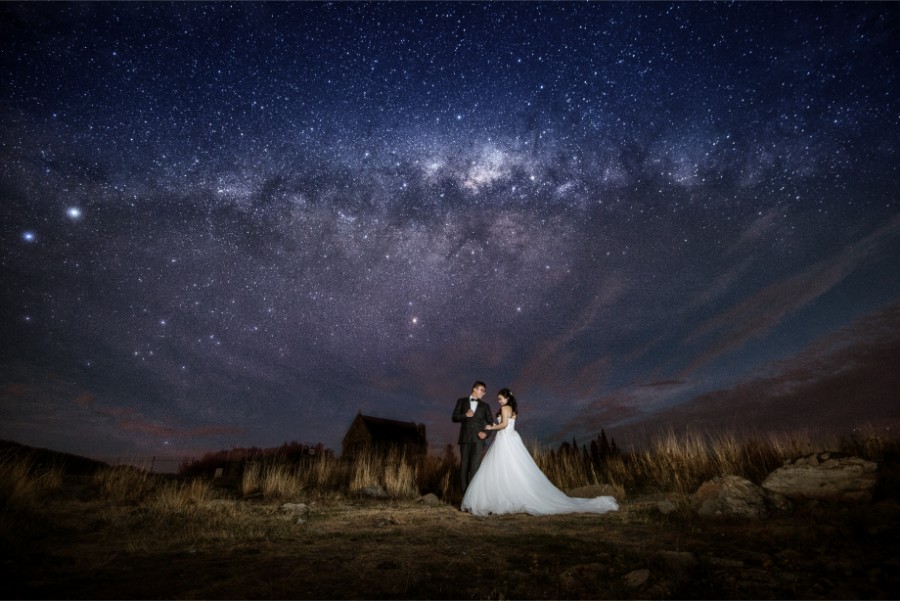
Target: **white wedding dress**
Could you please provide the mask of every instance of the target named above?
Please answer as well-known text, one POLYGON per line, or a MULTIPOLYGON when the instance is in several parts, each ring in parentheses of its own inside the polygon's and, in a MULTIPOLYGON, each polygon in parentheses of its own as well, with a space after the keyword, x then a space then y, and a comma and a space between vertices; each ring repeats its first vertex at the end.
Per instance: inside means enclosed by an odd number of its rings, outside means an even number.
POLYGON ((461 509, 477 515, 517 513, 527 513, 533 515, 546 515, 583 512, 602 513, 618 510, 618 504, 612 496, 603 496, 591 499, 573 498, 568 496, 553 485, 536 464, 515 429, 515 418, 510 418, 506 428, 498 431, 479 468, 469 485, 462 501, 461 509))

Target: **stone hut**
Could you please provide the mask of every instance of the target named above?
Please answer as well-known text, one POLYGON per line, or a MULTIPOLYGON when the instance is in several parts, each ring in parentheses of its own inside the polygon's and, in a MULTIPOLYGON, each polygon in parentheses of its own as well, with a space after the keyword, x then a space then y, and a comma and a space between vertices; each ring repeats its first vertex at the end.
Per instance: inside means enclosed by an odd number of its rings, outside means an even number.
POLYGON ((342 458, 350 459, 366 452, 374 452, 386 454, 392 451, 403 451, 409 456, 426 455, 428 446, 426 436, 425 425, 412 422, 405 422, 363 415, 361 411, 355 418, 344 437, 342 443, 342 458))

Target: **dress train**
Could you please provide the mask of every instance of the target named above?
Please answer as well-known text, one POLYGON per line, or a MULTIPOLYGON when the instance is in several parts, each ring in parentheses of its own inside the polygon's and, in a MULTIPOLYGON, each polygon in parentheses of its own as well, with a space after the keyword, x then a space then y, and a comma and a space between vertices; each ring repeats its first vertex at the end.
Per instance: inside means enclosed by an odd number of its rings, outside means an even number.
POLYGON ((469 485, 462 501, 461 509, 477 515, 516 513, 527 513, 533 515, 546 515, 587 512, 592 513, 604 513, 617 510, 619 506, 612 496, 604 496, 588 499, 570 497, 554 486, 535 463, 515 428, 515 419, 511 418, 506 429, 499 430, 492 445, 488 450, 478 470, 469 485))

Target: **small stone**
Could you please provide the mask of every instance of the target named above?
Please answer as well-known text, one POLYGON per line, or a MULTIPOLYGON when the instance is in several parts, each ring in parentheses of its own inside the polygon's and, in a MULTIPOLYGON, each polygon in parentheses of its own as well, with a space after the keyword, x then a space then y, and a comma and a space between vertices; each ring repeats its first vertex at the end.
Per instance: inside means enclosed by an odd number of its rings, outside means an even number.
POLYGON ((288 513, 299 515, 304 515, 309 512, 309 508, 306 504, 300 503, 284 503, 278 509, 283 512, 288 513))
POLYGON ((650 569, 638 569, 626 574, 624 577, 625 584, 630 588, 638 588, 646 584, 650 576, 650 569))
POLYGON ((419 502, 423 503, 427 505, 434 506, 440 505, 442 504, 440 500, 436 495, 432 493, 427 494, 420 497, 419 502))
POLYGON ((372 486, 363 487, 360 492, 363 496, 371 498, 377 498, 379 499, 388 498, 389 496, 385 489, 379 485, 372 486))
POLYGON ((697 566, 699 562, 694 554, 690 552, 666 551, 661 551, 658 556, 661 562, 669 571, 677 574, 681 574, 691 570, 697 566))
POLYGON ((663 500, 658 503, 657 506, 658 511, 664 515, 668 515, 676 511, 677 507, 672 501, 668 500, 663 500))
POLYGON ((608 566, 602 563, 593 563, 576 565, 559 574, 559 583, 562 590, 569 594, 577 593, 582 591, 596 589, 608 578, 609 570, 608 566))

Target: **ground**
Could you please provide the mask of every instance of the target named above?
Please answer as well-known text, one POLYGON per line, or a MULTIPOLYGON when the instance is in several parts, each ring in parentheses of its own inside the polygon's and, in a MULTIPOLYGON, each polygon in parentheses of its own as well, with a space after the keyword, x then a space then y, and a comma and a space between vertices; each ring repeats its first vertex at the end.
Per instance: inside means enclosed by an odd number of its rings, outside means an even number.
POLYGON ((299 516, 280 511, 281 501, 227 498, 204 501, 186 510, 171 512, 62 495, 39 508, 4 516, 2 561, 7 598, 179 598, 222 599, 527 598, 656 599, 705 598, 812 599, 895 598, 900 590, 900 506, 893 500, 845 504, 806 503, 789 516, 764 520, 700 519, 682 510, 665 515, 658 510, 659 495, 623 500, 621 510, 613 514, 540 517, 524 515, 473 517, 453 505, 335 498, 306 501, 310 512, 299 516))

